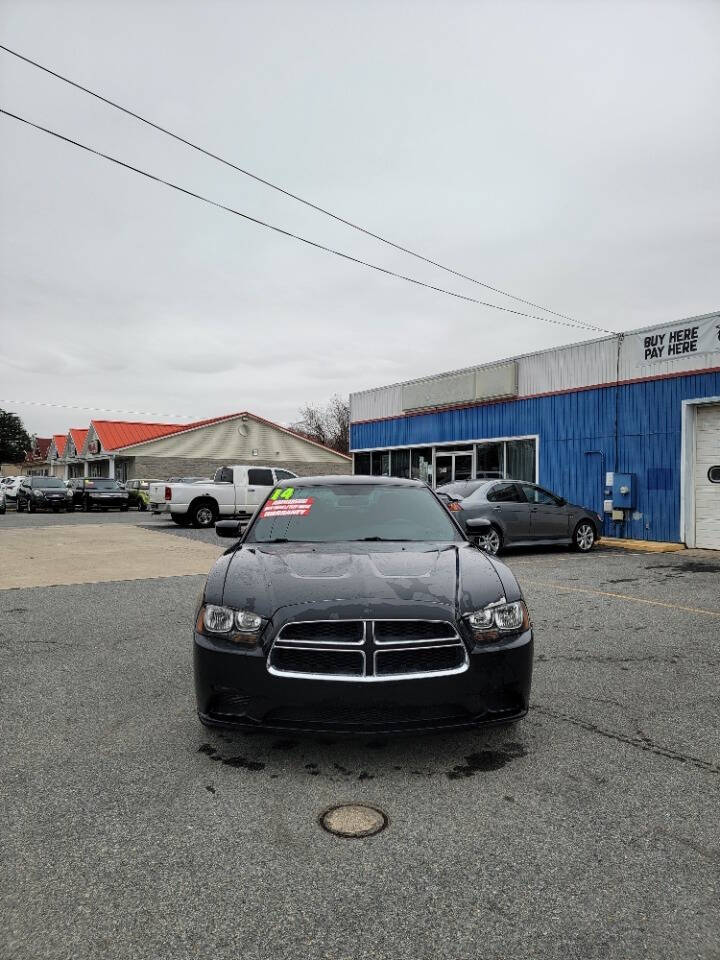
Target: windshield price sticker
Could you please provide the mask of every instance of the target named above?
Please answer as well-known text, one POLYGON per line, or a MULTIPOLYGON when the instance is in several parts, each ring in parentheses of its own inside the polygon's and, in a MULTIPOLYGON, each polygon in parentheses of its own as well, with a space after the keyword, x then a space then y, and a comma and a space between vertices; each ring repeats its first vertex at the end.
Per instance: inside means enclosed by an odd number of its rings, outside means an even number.
POLYGON ((299 516, 307 516, 310 512, 315 498, 309 497, 307 498, 285 499, 270 499, 263 508, 260 514, 260 518, 292 517, 299 516))

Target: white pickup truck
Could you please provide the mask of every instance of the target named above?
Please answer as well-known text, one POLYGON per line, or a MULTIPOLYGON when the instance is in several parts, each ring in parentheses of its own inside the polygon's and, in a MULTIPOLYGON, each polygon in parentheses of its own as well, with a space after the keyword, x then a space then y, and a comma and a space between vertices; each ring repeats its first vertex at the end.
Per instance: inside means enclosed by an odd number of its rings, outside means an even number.
POLYGON ((236 465, 222 467, 217 470, 212 482, 176 483, 151 483, 149 489, 149 507, 154 514, 169 513, 173 521, 182 526, 212 527, 220 517, 251 516, 278 481, 298 476, 288 470, 265 466, 236 465))

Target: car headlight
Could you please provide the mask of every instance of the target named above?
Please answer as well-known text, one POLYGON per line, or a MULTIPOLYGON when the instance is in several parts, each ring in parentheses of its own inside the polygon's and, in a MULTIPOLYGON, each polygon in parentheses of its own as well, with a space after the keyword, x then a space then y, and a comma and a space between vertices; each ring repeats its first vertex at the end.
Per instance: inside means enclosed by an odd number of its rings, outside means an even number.
POLYGON ((236 643, 248 645, 255 645, 258 641, 258 637, 263 621, 260 616, 250 611, 234 609, 222 606, 208 604, 201 607, 197 618, 196 627, 199 632, 209 635, 222 637, 236 643))
POLYGON ((33 496, 37 498, 43 498, 44 494, 42 490, 34 490, 32 493, 33 496))
POLYGON ((509 603, 502 602, 490 605, 466 616, 466 621, 475 639, 482 642, 494 641, 500 637, 521 632, 529 628, 530 620, 526 605, 522 600, 509 603))
POLYGON ((66 497, 72 497, 73 495, 72 491, 69 489, 68 488, 65 492, 66 497))

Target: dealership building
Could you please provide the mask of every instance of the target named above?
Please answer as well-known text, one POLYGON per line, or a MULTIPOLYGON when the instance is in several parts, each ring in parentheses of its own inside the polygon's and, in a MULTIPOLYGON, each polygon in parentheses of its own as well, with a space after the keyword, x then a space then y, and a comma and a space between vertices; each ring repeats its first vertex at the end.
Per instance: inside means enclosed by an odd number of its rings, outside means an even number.
POLYGON ((533 482, 604 515, 604 535, 641 539, 683 542, 690 546, 720 549, 720 313, 714 313, 359 392, 351 394, 351 448, 354 473, 418 478, 435 485, 486 474, 533 482))

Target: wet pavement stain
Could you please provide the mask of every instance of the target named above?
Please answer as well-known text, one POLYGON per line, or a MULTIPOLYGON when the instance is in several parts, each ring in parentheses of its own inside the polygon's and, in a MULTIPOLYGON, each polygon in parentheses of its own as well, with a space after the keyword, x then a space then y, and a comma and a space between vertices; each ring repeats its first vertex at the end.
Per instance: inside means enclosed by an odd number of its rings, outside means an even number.
POLYGON ((720 573, 720 563, 697 560, 692 560, 683 563, 683 562, 672 564, 663 564, 659 563, 646 565, 645 570, 651 570, 655 569, 668 572, 673 571, 678 575, 682 575, 686 573, 720 573))
POLYGON ((240 755, 229 757, 222 756, 211 744, 205 743, 198 748, 198 752, 202 753, 208 756, 210 760, 220 762, 224 765, 233 767, 246 769, 250 771, 255 772, 265 769, 265 764, 258 761, 251 760, 240 755))
POLYGON ((450 779, 465 779, 473 776, 478 773, 489 772, 499 770, 512 760, 526 755, 526 749, 520 744, 512 743, 507 745, 502 749, 485 749, 469 755, 465 757, 465 764, 458 764, 445 774, 450 779))

